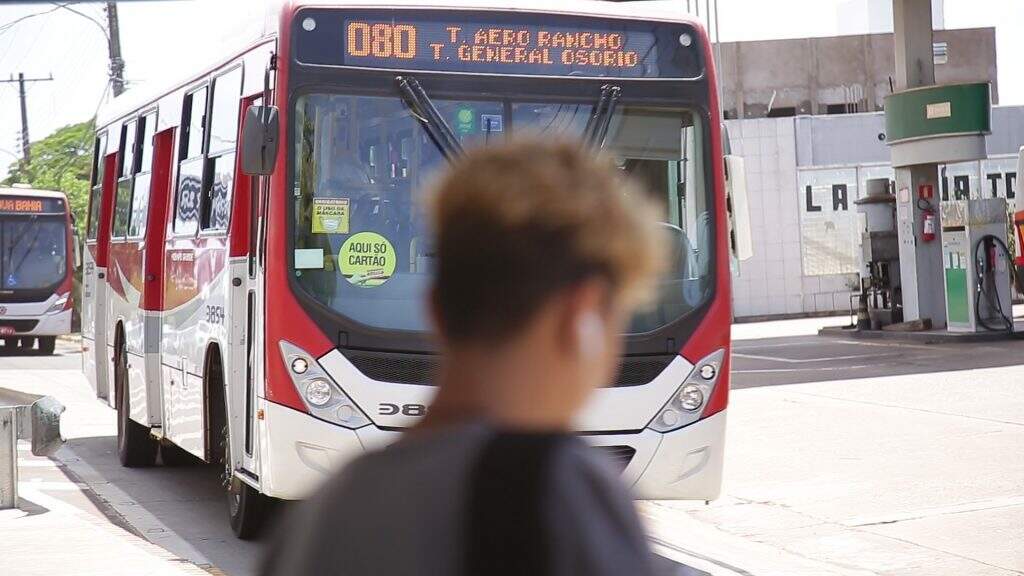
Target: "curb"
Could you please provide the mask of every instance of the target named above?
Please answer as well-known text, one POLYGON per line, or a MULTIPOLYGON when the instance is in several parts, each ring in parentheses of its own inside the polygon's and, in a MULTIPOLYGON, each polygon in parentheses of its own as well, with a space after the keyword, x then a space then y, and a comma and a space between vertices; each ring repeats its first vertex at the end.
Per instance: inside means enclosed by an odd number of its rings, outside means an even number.
POLYGON ((861 330, 838 327, 826 327, 818 331, 818 336, 839 336, 862 340, 881 340, 911 342, 922 344, 958 344, 1009 341, 1024 338, 1024 334, 1018 333, 1012 334, 1003 332, 957 333, 942 331, 907 332, 876 330, 861 330))

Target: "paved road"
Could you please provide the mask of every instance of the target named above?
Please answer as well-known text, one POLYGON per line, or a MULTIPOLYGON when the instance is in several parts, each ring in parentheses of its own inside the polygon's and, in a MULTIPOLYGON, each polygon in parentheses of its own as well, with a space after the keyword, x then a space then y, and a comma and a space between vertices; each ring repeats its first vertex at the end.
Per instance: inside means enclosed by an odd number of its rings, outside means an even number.
MULTIPOLYGON (((711 505, 664 502, 641 505, 661 554, 713 574, 793 575, 918 574, 1024 574, 1024 554, 1016 543, 1024 541, 1024 393, 1024 341, 964 346, 868 342, 813 336, 821 320, 737 326, 724 497, 711 505)), ((94 399, 80 374, 77 345, 61 343, 54 357, 0 355, 0 385, 57 395, 70 408, 63 419, 68 446, 59 453, 60 474, 93 490, 93 512, 113 519, 181 558, 235 576, 253 575, 265 542, 239 542, 228 529, 217 469, 201 465, 175 468, 123 469, 114 455, 115 413, 94 399)), ((678 576, 703 573, 680 566, 678 576)), ((270 525, 280 524, 281 509, 271 516, 270 525)))
POLYGON ((984 368, 1007 367, 1024 363, 1024 340, 963 345, 951 344, 923 344, 886 340, 855 340, 845 337, 829 337, 813 334, 823 320, 781 322, 778 331, 764 325, 739 325, 734 327, 733 376, 732 389, 740 389, 775 385, 946 372, 964 372, 984 368), (805 328, 793 330, 789 336, 771 337, 772 332, 783 332, 786 325, 805 328))

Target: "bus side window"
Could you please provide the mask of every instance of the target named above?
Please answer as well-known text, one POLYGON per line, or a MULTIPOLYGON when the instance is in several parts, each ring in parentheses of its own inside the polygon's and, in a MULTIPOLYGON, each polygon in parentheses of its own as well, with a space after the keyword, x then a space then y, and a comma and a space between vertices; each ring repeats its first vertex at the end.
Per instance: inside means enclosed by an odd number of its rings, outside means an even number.
POLYGON ((185 96, 181 124, 181 138, 180 142, 178 179, 175 204, 174 234, 179 235, 194 235, 198 227, 199 204, 202 185, 204 157, 203 153, 204 131, 203 127, 206 114, 207 88, 203 86, 185 96))
POLYGON ((151 188, 151 176, 153 157, 153 140, 156 124, 156 116, 154 112, 141 117, 139 128, 139 151, 136 173, 134 177, 134 192, 131 205, 131 212, 128 230, 128 237, 140 239, 145 237, 151 188))
POLYGON ((231 194, 233 189, 242 76, 242 68, 238 67, 214 79, 210 110, 207 121, 209 139, 207 157, 204 174, 204 190, 201 201, 200 226, 203 231, 227 231, 231 209, 231 194))
POLYGON ((137 121, 133 120, 122 125, 116 198, 112 236, 116 238, 122 238, 126 236, 128 229, 134 179, 133 178, 137 165, 136 161, 137 143, 137 121))
POLYGON ((87 240, 96 240, 99 223, 102 193, 103 172, 105 164, 107 141, 106 130, 96 136, 94 147, 94 153, 90 191, 89 209, 87 220, 87 240))

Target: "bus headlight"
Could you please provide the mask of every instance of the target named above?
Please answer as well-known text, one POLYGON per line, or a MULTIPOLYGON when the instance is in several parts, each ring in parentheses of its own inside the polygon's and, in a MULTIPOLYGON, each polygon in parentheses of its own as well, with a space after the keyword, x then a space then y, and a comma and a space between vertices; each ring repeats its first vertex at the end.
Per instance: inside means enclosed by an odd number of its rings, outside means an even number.
POLYGON ((705 398, 703 390, 698 386, 694 384, 686 384, 681 390, 679 397, 680 405, 685 409, 689 411, 695 411, 703 406, 705 398))
POLYGON ((311 404, 317 407, 322 407, 328 404, 332 399, 332 394, 331 385, 325 380, 317 378, 309 380, 305 390, 305 399, 311 404))
POLYGON ((672 432, 698 421, 715 387, 723 362, 725 350, 718 350, 698 362, 680 388, 674 392, 668 403, 664 406, 650 423, 647 428, 660 432, 672 432))
POLYGON ((70 294, 65 294, 58 298, 54 303, 46 312, 46 314, 54 314, 59 313, 64 311, 69 299, 70 294))
POLYGON ((353 430, 369 425, 370 420, 355 403, 306 351, 292 344, 282 340, 279 344, 284 362, 290 368, 288 372, 293 384, 298 392, 309 413, 316 418, 353 430))

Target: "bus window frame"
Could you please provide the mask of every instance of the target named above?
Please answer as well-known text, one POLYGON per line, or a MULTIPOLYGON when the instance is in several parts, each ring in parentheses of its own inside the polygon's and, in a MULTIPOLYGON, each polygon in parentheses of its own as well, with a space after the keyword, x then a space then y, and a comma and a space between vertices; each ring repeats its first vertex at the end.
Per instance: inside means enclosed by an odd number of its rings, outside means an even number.
POLYGON ((226 237, 229 233, 236 186, 235 181, 239 175, 235 171, 241 124, 240 114, 243 107, 244 75, 244 66, 242 62, 236 62, 211 75, 207 82, 207 102, 203 126, 204 132, 203 136, 202 155, 203 160, 202 181, 197 219, 197 236, 206 238, 211 237, 226 237), (233 147, 218 149, 211 154, 210 147, 213 133, 214 109, 218 81, 237 71, 238 73, 238 94, 236 98, 237 107, 234 122, 235 141, 233 147), (215 164, 220 158, 235 154, 235 160, 229 164, 232 177, 228 200, 228 216, 223 228, 207 227, 204 223, 204 217, 212 202, 212 190, 215 164))
POLYGON ((134 185, 140 159, 139 139, 140 115, 134 115, 125 119, 121 125, 118 153, 118 172, 114 189, 114 199, 111 226, 111 240, 127 240, 131 222, 131 208, 134 198, 134 185), (118 202, 122 184, 129 183, 127 220, 124 224, 123 234, 118 234, 118 202), (132 140, 131 165, 126 168, 126 144, 129 126, 134 133, 132 140))
POLYGON ((104 128, 96 133, 94 139, 93 162, 92 171, 90 176, 89 201, 87 209, 85 231, 85 243, 96 242, 98 235, 101 216, 99 212, 95 212, 95 220, 93 210, 94 204, 98 209, 102 209, 102 180, 99 176, 99 170, 105 161, 107 153, 108 135, 108 130, 104 128))
POLYGON ((148 233, 148 215, 150 207, 152 188, 152 181, 150 181, 149 189, 145 192, 148 196, 146 210, 142 215, 143 227, 142 234, 131 235, 132 227, 135 223, 133 218, 135 197, 138 175, 152 175, 155 158, 153 140, 155 136, 158 122, 158 107, 153 106, 142 110, 138 115, 136 128, 137 132, 136 139, 137 150, 134 162, 135 168, 132 177, 132 194, 129 212, 128 226, 125 239, 136 241, 144 241, 148 233), (145 142, 144 138, 149 122, 152 122, 153 131, 149 143, 145 142), (143 151, 148 144, 150 152, 150 165, 145 167, 143 151))
MULTIPOLYGON (((210 93, 210 83, 208 78, 185 91, 182 100, 179 127, 178 147, 175 163, 175 177, 173 210, 169 216, 171 220, 170 237, 185 238, 195 237, 199 231, 199 215, 198 210, 195 219, 195 229, 184 233, 179 228, 179 214, 182 170, 183 164, 205 158, 206 118, 209 109, 210 93), (202 91, 204 100, 203 111, 204 117, 198 125, 202 131, 200 136, 204 141, 200 146, 200 155, 191 157, 187 156, 188 150, 192 141, 192 113, 195 108, 193 105, 195 96, 202 91)), ((205 186, 201 182, 200 187, 200 197, 205 186)))
MULTIPOLYGON (((506 76, 439 73, 435 74, 422 73, 418 77, 432 99, 454 98, 477 92, 483 95, 513 93, 518 100, 594 103, 604 79, 584 78, 560 87, 563 82, 574 78, 525 78, 506 76)), ((427 334, 367 327, 319 302, 302 287, 294 275, 295 221, 294 202, 285 202, 284 228, 288 287, 301 307, 326 334, 347 333, 348 341, 342 349, 380 346, 385 340, 389 351, 416 354, 436 351, 427 334)), ((287 122, 285 178, 289 188, 295 180, 296 167, 292 157, 296 126, 293 116, 299 99, 306 95, 327 92, 346 95, 371 96, 393 96, 393 75, 338 68, 324 70, 311 66, 296 65, 293 61, 286 102, 289 118, 287 122)), ((687 108, 707 126, 717 125, 712 113, 712 102, 707 99, 707 78, 693 80, 653 80, 631 79, 619 82, 624 95, 618 106, 687 108), (635 90, 642 86, 644 94, 638 97, 635 90)), ((710 313, 719 293, 721 272, 716 255, 710 268, 708 282, 713 291, 705 301, 682 316, 650 332, 623 334, 625 356, 666 353, 668 340, 679 341, 681 335, 696 333, 701 323, 710 313)), ((716 193, 711 130, 706 128, 701 143, 708 198, 712 200, 716 193)), ((716 242, 722 222, 716 217, 711 233, 712 240, 716 242)))

